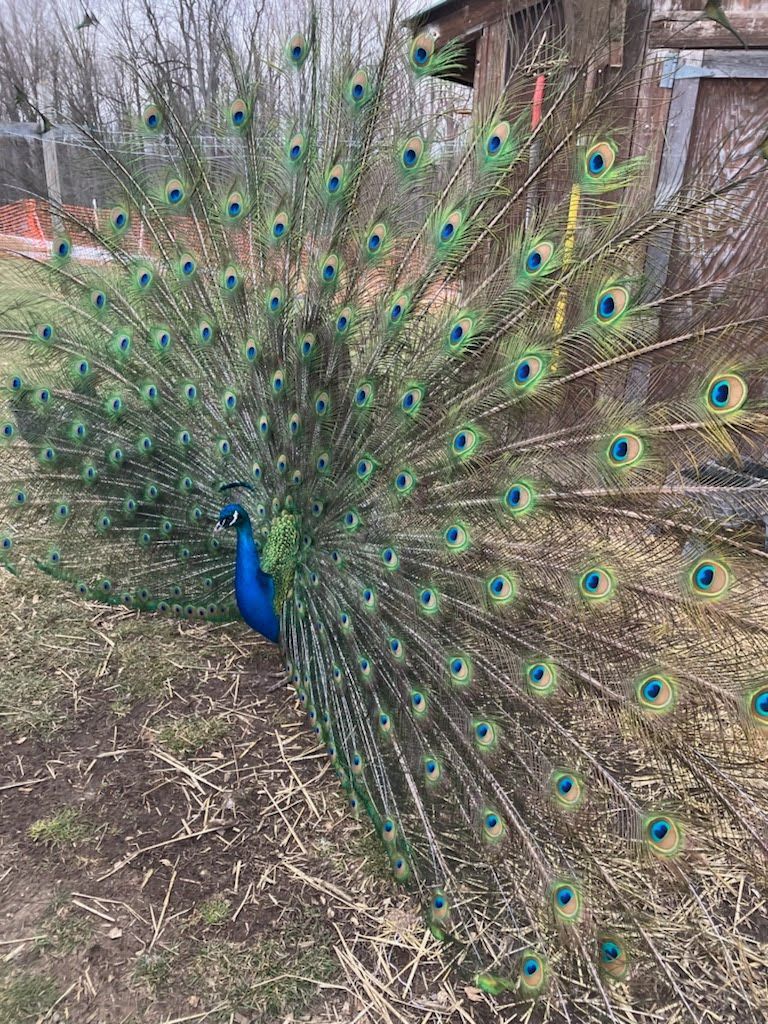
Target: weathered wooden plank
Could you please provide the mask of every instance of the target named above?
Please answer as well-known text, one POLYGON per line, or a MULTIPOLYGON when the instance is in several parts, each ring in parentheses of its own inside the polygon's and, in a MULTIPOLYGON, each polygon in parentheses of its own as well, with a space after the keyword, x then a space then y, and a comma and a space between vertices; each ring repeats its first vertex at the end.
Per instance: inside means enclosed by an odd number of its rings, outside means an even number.
MULTIPOLYGON (((650 29, 650 47, 656 48, 693 49, 718 48, 733 49, 738 43, 733 34, 714 21, 704 18, 697 19, 696 11, 679 11, 652 18, 650 29)), ((750 47, 768 46, 768 9, 764 8, 748 12, 728 11, 728 18, 734 28, 750 47)))

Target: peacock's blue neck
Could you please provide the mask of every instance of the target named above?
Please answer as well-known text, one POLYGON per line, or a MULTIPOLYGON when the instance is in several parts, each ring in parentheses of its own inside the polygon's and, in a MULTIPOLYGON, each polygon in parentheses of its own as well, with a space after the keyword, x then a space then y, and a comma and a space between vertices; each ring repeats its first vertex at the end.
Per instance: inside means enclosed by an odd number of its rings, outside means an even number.
POLYGON ((248 625, 271 641, 277 643, 279 636, 279 620, 274 609, 275 586, 272 577, 261 571, 259 554, 249 521, 237 525, 237 538, 235 576, 235 594, 238 607, 243 618, 248 625))

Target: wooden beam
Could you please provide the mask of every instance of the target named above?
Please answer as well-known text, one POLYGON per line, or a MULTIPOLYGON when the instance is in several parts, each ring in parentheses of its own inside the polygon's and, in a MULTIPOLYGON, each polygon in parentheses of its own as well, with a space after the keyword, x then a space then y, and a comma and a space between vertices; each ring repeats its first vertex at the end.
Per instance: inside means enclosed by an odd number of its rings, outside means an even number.
MULTIPOLYGON (((733 49, 738 45, 738 41, 731 32, 712 20, 698 17, 695 11, 676 11, 652 18, 650 29, 650 48, 699 49, 718 48, 733 49)), ((764 9, 751 12, 728 12, 728 18, 734 28, 750 47, 768 47, 768 12, 764 9)))

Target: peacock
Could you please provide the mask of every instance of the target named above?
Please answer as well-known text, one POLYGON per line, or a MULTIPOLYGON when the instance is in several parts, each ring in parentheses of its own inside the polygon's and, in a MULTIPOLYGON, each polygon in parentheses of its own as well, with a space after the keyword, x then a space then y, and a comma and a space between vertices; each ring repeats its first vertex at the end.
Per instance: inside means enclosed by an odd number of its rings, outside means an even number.
POLYGON ((1 306, 0 561, 12 573, 40 570, 87 599, 180 618, 243 622, 278 646, 296 696, 355 813, 378 832, 394 877, 423 907, 427 927, 484 991, 522 1022, 759 1022, 767 1017, 765 890, 768 693, 768 565, 761 524, 768 513, 766 458, 766 257, 758 246, 736 270, 700 255, 724 235, 746 247, 768 199, 762 154, 740 152, 738 170, 713 181, 695 170, 669 195, 653 189, 652 162, 628 151, 625 75, 600 76, 547 40, 516 51, 499 97, 452 140, 435 102, 406 102, 460 62, 461 47, 426 30, 407 37, 395 3, 359 65, 311 5, 295 34, 203 118, 146 78, 146 102, 117 146, 85 127, 79 133, 113 198, 94 220, 50 199, 51 249, 17 254, 1 306))

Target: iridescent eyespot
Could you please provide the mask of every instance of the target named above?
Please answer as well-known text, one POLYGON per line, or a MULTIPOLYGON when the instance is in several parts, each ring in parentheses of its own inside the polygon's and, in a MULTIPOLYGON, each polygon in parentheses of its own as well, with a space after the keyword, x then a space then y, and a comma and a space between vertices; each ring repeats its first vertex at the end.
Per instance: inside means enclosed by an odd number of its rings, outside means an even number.
POLYGON ((139 288, 143 290, 147 290, 153 282, 154 276, 152 270, 146 267, 142 268, 138 268, 135 275, 135 280, 139 288))
POLYGON ((145 127, 151 131, 156 131, 163 125, 163 116, 159 107, 155 104, 150 104, 142 111, 142 121, 145 127))
POLYGON ((653 673, 642 678, 635 686, 635 691, 638 702, 643 710, 652 713, 664 713, 672 710, 677 700, 677 685, 670 677, 657 673, 653 673))
POLYGON ((399 558, 396 551, 390 547, 386 547, 381 553, 382 560, 386 568, 390 570, 396 570, 399 566, 399 558))
POLYGON ((391 636, 388 640, 388 646, 390 654, 397 660, 403 660, 405 656, 405 648, 403 642, 397 638, 391 636))
POLYGON ((213 327, 208 321, 201 321, 197 327, 197 335, 200 342, 207 345, 213 338, 213 327))
POLYGON ((430 909, 431 918, 435 921, 443 921, 450 915, 450 904, 448 898, 442 891, 438 891, 433 896, 430 909))
POLYGON ((401 856, 396 856, 392 861, 392 870, 396 881, 403 882, 407 880, 410 876, 410 868, 406 859, 401 856))
POLYGON ((535 952, 528 950, 522 954, 520 961, 519 981, 522 992, 528 996, 536 995, 544 985, 546 978, 545 961, 535 952))
POLYGON ((380 712, 377 716, 377 722, 379 730, 384 734, 390 733, 392 729, 392 721, 390 716, 385 712, 380 712))
POLYGON ((351 533, 356 531, 360 527, 361 523, 359 514, 354 510, 349 510, 342 515, 342 524, 345 530, 351 533))
POLYGON ((355 107, 360 107, 370 98, 371 92, 369 78, 367 71, 361 69, 352 76, 348 83, 346 92, 348 101, 355 107))
POLYGON ((367 483, 377 467, 376 462, 369 456, 363 456, 358 462, 356 468, 356 477, 362 482, 367 483))
POLYGON ((683 845, 683 835, 682 830, 677 822, 668 815, 649 817, 644 824, 644 833, 647 845, 655 853, 664 857, 672 857, 679 853, 683 845))
POLYGON ((438 241, 441 246, 446 246, 454 242, 459 233, 464 218, 462 212, 458 210, 454 210, 451 214, 446 217, 441 223, 438 229, 438 241))
POLYGON ((294 164, 300 161, 304 152, 304 137, 300 132, 290 138, 286 147, 289 160, 294 164))
POLYGON ((636 435, 628 433, 622 433, 613 438, 608 447, 608 460, 614 466, 628 467, 637 462, 643 454, 643 441, 636 435))
POLYGON ((435 614, 439 611, 440 607, 439 595, 437 591, 431 588, 424 588, 418 591, 418 605, 422 613, 429 615, 435 614))
POLYGON ((494 605, 501 606, 509 604, 515 598, 515 586, 513 580, 507 575, 502 573, 496 575, 487 581, 486 588, 487 593, 494 605))
POLYGON ((424 141, 418 136, 413 136, 407 140, 400 151, 400 162, 403 168, 407 171, 412 171, 420 165, 425 150, 424 141))
POLYGON ((429 32, 423 32, 416 36, 413 40, 410 47, 409 54, 412 67, 417 74, 422 74, 426 73, 430 66, 435 52, 435 39, 429 32))
POLYGON ((502 818, 494 811, 487 811, 483 816, 482 825, 484 838, 490 841, 496 842, 503 838, 505 831, 505 824, 502 818))
POLYGON ((436 783, 440 778, 442 774, 442 767, 438 759, 431 755, 427 755, 423 758, 424 772, 426 781, 430 784, 436 783))
POLYGON ((448 335, 448 350, 456 354, 462 352, 473 338, 475 326, 475 322, 473 318, 465 315, 460 317, 450 325, 448 335))
POLYGON ((339 163, 332 166, 328 172, 326 178, 326 190, 331 197, 336 197, 342 192, 345 178, 345 170, 343 165, 339 163))
POLYGON ((616 150, 612 143, 606 141, 602 141, 592 145, 585 155, 585 167, 587 175, 591 178, 598 179, 608 172, 614 165, 616 158, 616 150))
POLYGON ((707 387, 706 399, 709 410, 714 413, 720 415, 734 412, 741 408, 746 401, 748 392, 747 385, 742 377, 734 373, 728 373, 716 377, 711 380, 707 387))
POLYGON ((599 936, 598 945, 599 954, 598 958, 600 970, 614 980, 622 980, 626 975, 629 967, 626 950, 623 941, 613 934, 599 936))
POLYGON ((403 497, 410 495, 413 491, 416 485, 416 480, 412 473, 405 469, 396 474, 394 481, 394 488, 395 492, 398 496, 403 497))
POLYGON ((531 510, 534 502, 534 491, 530 485, 521 481, 516 481, 507 488, 504 494, 503 501, 504 510, 512 515, 520 515, 531 510))
POLYGON ((267 438, 270 433, 270 421, 267 415, 263 414, 259 417, 257 425, 259 433, 263 438, 267 438))
POLYGON ((186 197, 186 190, 183 182, 177 178, 173 178, 168 181, 165 187, 165 199, 170 205, 175 206, 181 205, 186 197))
POLYGON ((237 267, 233 265, 228 265, 224 270, 222 274, 221 279, 224 289, 229 292, 233 292, 237 290, 241 283, 241 277, 237 267))
POLYGON ((615 587, 615 582, 610 572, 604 568, 596 567, 588 570, 582 574, 579 580, 579 585, 582 595, 591 600, 605 599, 612 595, 615 587))
POLYGON ((197 264, 195 259, 190 253, 184 253, 179 259, 178 266, 181 277, 187 279, 193 276, 197 268, 197 264))
POLYGON ((519 359, 514 365, 512 373, 512 380, 513 386, 519 390, 524 390, 529 388, 537 382, 542 376, 545 370, 545 362, 541 357, 535 354, 528 354, 519 359))
POLYGON ((548 662, 537 662, 533 665, 529 665, 525 671, 525 680, 530 692, 545 696, 552 692, 557 684, 557 671, 555 667, 548 662))
POLYGON ((400 408, 408 415, 413 416, 417 413, 421 405, 424 395, 424 391, 422 387, 415 386, 408 389, 402 397, 400 401, 400 408))
POLYGON ((250 115, 250 110, 246 101, 241 98, 237 98, 229 105, 228 116, 230 125, 236 129, 242 129, 247 125, 250 115))
POLYGON ((271 234, 273 239, 278 240, 282 239, 286 234, 288 230, 289 220, 289 214, 285 211, 280 211, 275 216, 272 223, 271 234))
POLYGON ((478 747, 483 750, 488 750, 492 749, 497 745, 498 739, 496 729, 492 723, 485 721, 475 721, 472 726, 472 734, 475 742, 478 747))
POLYGON ((470 544, 469 533, 463 524, 458 523, 448 526, 443 533, 443 539, 448 550, 455 554, 464 552, 469 548, 470 544))
POLYGON ((413 690, 410 696, 410 702, 413 713, 417 716, 417 718, 426 716, 427 712, 427 701, 425 696, 421 691, 413 690))
POLYGON ((274 286, 266 297, 266 305, 267 311, 271 314, 276 314, 280 312, 282 308, 284 299, 283 294, 283 289, 279 286, 274 286))
POLYGON ((607 324, 616 320, 627 308, 629 301, 629 293, 624 287, 614 286, 603 291, 598 295, 595 304, 595 315, 599 322, 607 324))
POLYGON ((71 240, 65 236, 57 236, 53 242, 52 251, 56 257, 63 260, 70 256, 72 248, 71 240))
POLYGON ((233 191, 233 193, 229 193, 224 204, 224 209, 229 220, 240 220, 246 210, 246 201, 241 191, 233 191))
POLYGON ((279 394, 283 391, 285 384, 285 375, 283 369, 277 369, 272 376, 271 383, 272 390, 275 394, 279 394))
POLYGON ((565 922, 572 923, 578 919, 581 913, 581 896, 576 886, 568 883, 561 883, 554 886, 552 892, 552 904, 556 917, 565 922))
POLYGON ((573 772, 557 770, 552 775, 550 779, 550 789, 555 802, 564 809, 571 810, 576 809, 582 803, 584 796, 584 787, 580 776, 573 772))
POLYGON ((288 427, 291 437, 296 438, 301 433, 302 423, 301 416, 297 413, 293 413, 288 422, 288 427))
POLYGON ((456 654, 448 658, 447 664, 448 674, 451 682, 456 685, 461 686, 467 685, 472 681, 473 675, 473 666, 471 661, 467 656, 456 654))
POLYGON ((353 318, 353 312, 351 307, 344 307, 338 314, 336 319, 335 326, 336 333, 339 335, 344 335, 349 331, 353 318))
POLYGON ((542 241, 528 252, 525 257, 524 263, 525 271, 530 275, 535 276, 544 270, 549 263, 554 253, 554 245, 550 242, 546 241, 542 241))
POLYGON ((364 381, 357 386, 354 396, 354 404, 359 409, 365 409, 370 407, 373 401, 374 394, 374 390, 373 386, 370 382, 364 381))
POLYGON ((390 325, 397 326, 402 322, 410 304, 410 296, 406 293, 399 293, 395 298, 389 307, 388 320, 390 325))
POLYGON ((451 453, 460 460, 464 460, 468 458, 476 452, 480 444, 480 438, 475 429, 469 426, 463 427, 454 434, 451 441, 451 453))
POLYGON ((377 599, 375 589, 369 586, 364 588, 361 592, 361 601, 364 608, 369 611, 375 610, 377 606, 377 599))
POLYGON ((339 274, 339 258, 334 254, 330 254, 325 257, 321 264, 321 277, 322 281, 325 285, 329 285, 335 283, 339 274))
POLYGON ((129 212, 125 207, 117 206, 110 210, 109 217, 111 227, 117 233, 122 233, 129 227, 129 212))
POLYGON ((714 598, 722 596, 729 587, 731 580, 730 572, 724 564, 714 560, 704 559, 696 564, 690 571, 689 577, 693 592, 698 595, 708 598, 714 598))
POLYGON ((508 121, 502 121, 493 126, 485 138, 484 149, 486 156, 493 160, 498 160, 501 156, 507 155, 509 147, 507 145, 510 139, 511 128, 508 121))
POLYGON ((315 399, 315 411, 318 417, 322 417, 326 415, 330 407, 330 395, 326 392, 320 392, 315 399))
POLYGON ((303 360, 309 360, 315 349, 317 341, 315 333, 306 333, 299 339, 299 350, 303 360))
POLYGON ((747 707, 750 715, 753 721, 760 726, 764 727, 768 727, 768 688, 762 687, 748 694, 747 707))
POLYGON ((301 33, 295 33, 289 40, 286 46, 286 54, 291 64, 298 68, 302 66, 308 54, 309 49, 306 37, 301 33))
POLYGON ((386 225, 382 222, 377 222, 370 231, 366 240, 366 250, 369 255, 374 255, 380 253, 384 247, 387 236, 387 230, 386 225))

